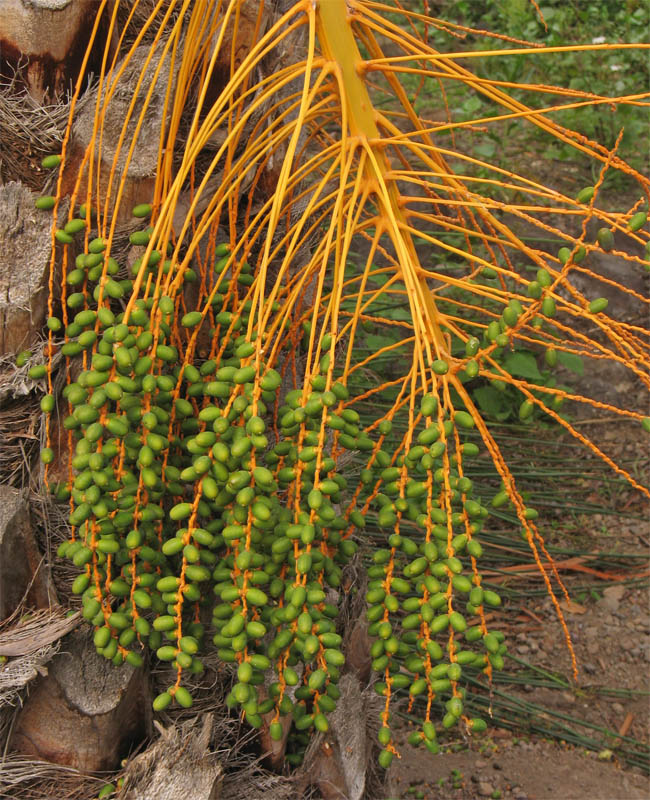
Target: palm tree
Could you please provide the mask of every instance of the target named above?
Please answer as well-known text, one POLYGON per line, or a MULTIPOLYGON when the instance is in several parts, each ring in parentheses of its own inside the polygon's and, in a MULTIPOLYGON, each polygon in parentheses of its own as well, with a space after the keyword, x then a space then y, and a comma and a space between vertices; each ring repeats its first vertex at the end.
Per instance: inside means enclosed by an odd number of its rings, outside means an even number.
MULTIPOLYGON (((611 253, 629 268, 649 267, 645 223, 649 181, 609 149, 552 121, 557 105, 641 104, 646 94, 609 98, 539 85, 515 87, 558 98, 535 110, 521 101, 512 84, 479 78, 468 66, 475 52, 440 53, 428 40, 431 27, 457 37, 470 32, 405 4, 351 0, 308 0, 280 3, 194 1, 101 5, 87 49, 94 54, 101 25, 106 49, 93 88, 95 103, 77 112, 85 77, 78 80, 61 153, 56 191, 45 207, 70 197, 68 222, 52 231, 52 290, 50 305, 46 412, 54 408, 55 357, 65 356, 69 416, 51 422, 45 451, 46 479, 71 506, 72 537, 60 548, 81 569, 71 591, 81 595, 98 650, 115 663, 141 664, 145 645, 173 666, 175 677, 153 702, 156 710, 188 705, 211 637, 220 659, 236 666, 238 678, 227 699, 292 764, 301 762, 305 731, 327 732, 345 659, 335 617, 364 526, 376 529, 365 597, 375 691, 381 698, 379 763, 387 768, 396 750, 391 714, 395 697, 405 693, 422 722, 409 741, 437 751, 436 730, 460 723, 469 733, 485 725, 463 712, 463 669, 491 671, 503 666, 503 636, 489 628, 485 609, 502 601, 481 583, 481 531, 489 506, 466 475, 470 460, 485 453, 503 482, 491 505, 511 504, 566 631, 556 593, 565 591, 539 532, 537 511, 525 505, 476 387, 509 394, 520 418, 549 417, 647 496, 649 491, 559 411, 566 399, 649 426, 643 410, 573 393, 540 373, 538 355, 549 368, 571 357, 619 364, 643 386, 648 387, 648 331, 611 315, 597 289, 605 284, 642 307, 647 299, 590 268, 598 253, 611 253), (465 129, 516 119, 570 145, 595 167, 595 183, 573 196, 462 151, 465 129), (489 102, 492 112, 481 120, 457 121, 441 106, 419 115, 416 97, 436 87, 461 86, 489 102), (640 198, 631 210, 611 211, 603 202, 603 182, 616 170, 635 182, 640 198), (558 240, 553 254, 526 243, 523 224, 558 240), (385 338, 364 354, 365 330, 374 326, 385 338), (65 450, 71 452, 69 475, 62 467, 65 450), (597 293, 579 289, 586 275, 597 293)), ((529 45, 514 40, 508 52, 530 55, 529 45)), ((536 48, 535 53, 561 56, 562 48, 536 48)), ((498 49, 480 55, 504 58, 498 49)))

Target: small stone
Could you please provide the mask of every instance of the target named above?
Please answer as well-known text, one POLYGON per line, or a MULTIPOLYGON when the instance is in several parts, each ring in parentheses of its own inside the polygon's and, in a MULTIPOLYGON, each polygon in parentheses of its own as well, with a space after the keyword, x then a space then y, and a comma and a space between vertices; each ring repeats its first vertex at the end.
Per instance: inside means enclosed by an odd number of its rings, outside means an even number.
POLYGON ((481 797, 489 797, 494 792, 494 788, 492 784, 486 781, 482 781, 478 783, 478 792, 481 797))
POLYGON ((524 655, 529 653, 530 649, 528 645, 524 644, 520 644, 516 646, 516 650, 518 654, 524 655))
POLYGON ((584 662, 582 666, 583 666, 584 670, 589 674, 594 674, 597 672, 597 668, 593 663, 589 662, 584 662))
POLYGON ((612 705, 612 710, 618 714, 623 714, 624 710, 623 706, 619 703, 615 701, 612 705))
POLYGON ((619 584, 619 585, 610 586, 603 590, 603 598, 600 602, 613 612, 617 611, 625 590, 624 586, 619 584))

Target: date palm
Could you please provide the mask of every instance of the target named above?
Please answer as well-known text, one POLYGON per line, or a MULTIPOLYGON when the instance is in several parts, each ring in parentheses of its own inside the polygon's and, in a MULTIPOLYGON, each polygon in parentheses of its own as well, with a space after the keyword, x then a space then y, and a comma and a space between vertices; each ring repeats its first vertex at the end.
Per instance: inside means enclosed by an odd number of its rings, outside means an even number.
MULTIPOLYGON (((474 52, 440 52, 428 42, 431 27, 460 43, 467 30, 401 3, 331 0, 273 3, 197 1, 102 5, 98 17, 111 31, 97 86, 93 123, 81 149, 74 98, 55 200, 70 194, 69 222, 53 234, 52 275, 64 272, 61 291, 52 279, 49 363, 59 349, 83 370, 69 369, 67 436, 52 424, 44 461, 58 461, 61 448, 72 450, 71 471, 56 490, 72 502, 73 536, 60 550, 82 569, 75 583, 100 651, 116 662, 141 663, 144 642, 175 667, 177 679, 155 702, 156 709, 193 703, 186 685, 200 671, 210 584, 219 597, 212 613, 219 656, 237 665, 238 680, 229 698, 253 726, 268 728, 272 739, 286 741, 289 713, 295 730, 326 730, 344 660, 332 597, 367 522, 379 527, 385 542, 373 551, 366 599, 377 692, 385 699, 379 735, 381 765, 388 766, 395 750, 389 715, 396 693, 405 690, 423 720, 411 742, 436 750, 436 724, 481 729, 483 722, 465 717, 462 701, 462 668, 491 670, 503 666, 503 636, 489 630, 485 609, 501 599, 482 585, 480 531, 488 512, 466 474, 468 460, 486 451, 503 484, 491 504, 511 503, 564 627, 557 592, 564 591, 538 527, 538 513, 521 498, 498 438, 473 396, 477 384, 518 395, 519 416, 546 415, 647 496, 648 490, 559 412, 566 399, 648 426, 643 410, 584 396, 507 366, 509 354, 537 352, 551 368, 563 356, 620 364, 645 392, 648 386, 648 330, 607 313, 607 300, 579 288, 605 284, 645 311, 647 298, 589 267, 598 252, 618 256, 625 270, 650 268, 645 211, 650 183, 611 150, 553 121, 558 106, 643 105, 648 93, 611 98, 539 85, 527 86, 480 78, 470 69, 474 52), (573 196, 462 151, 465 130, 495 125, 513 119, 562 141, 595 166, 595 184, 573 196), (494 111, 480 120, 456 121, 441 108, 425 119, 415 98, 435 84, 481 95, 494 111), (617 170, 638 186, 638 201, 631 210, 611 211, 601 202, 604 180, 617 170), (155 181, 137 183, 130 167, 152 142, 156 156, 155 181), (392 340, 364 357, 359 351, 368 325, 392 332, 392 340), (526 226, 558 240, 558 253, 531 247, 519 232, 526 226), (549 97, 549 106, 531 109, 514 88, 549 97), (255 689, 268 669, 276 673, 267 695, 255 689), (446 701, 443 720, 433 719, 433 702, 446 701), (145 231, 127 221, 134 203, 134 220, 150 219, 145 231), (83 247, 74 264, 70 244, 76 235, 83 247), (122 102, 118 130, 110 123, 118 99, 122 102), (127 103, 122 95, 125 74, 131 75, 127 103), (126 235, 134 247, 126 270, 126 235), (155 102, 160 125, 150 127, 155 102)), ((537 48, 512 40, 509 50, 480 51, 483 59, 532 54, 561 59, 563 48, 537 48)))

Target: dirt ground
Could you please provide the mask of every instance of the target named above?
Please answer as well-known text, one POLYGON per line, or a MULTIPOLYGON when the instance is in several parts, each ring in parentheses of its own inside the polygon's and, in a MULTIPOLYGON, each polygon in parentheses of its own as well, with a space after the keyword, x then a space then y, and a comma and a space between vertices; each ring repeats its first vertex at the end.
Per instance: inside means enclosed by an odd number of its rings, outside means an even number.
POLYGON ((419 752, 415 757, 405 753, 393 772, 390 789, 392 798, 425 798, 429 800, 471 800, 477 798, 501 798, 505 800, 626 800, 646 800, 650 795, 650 783, 647 776, 624 770, 618 764, 599 761, 597 754, 534 738, 518 739, 501 730, 492 730, 477 744, 462 752, 436 756, 419 752))

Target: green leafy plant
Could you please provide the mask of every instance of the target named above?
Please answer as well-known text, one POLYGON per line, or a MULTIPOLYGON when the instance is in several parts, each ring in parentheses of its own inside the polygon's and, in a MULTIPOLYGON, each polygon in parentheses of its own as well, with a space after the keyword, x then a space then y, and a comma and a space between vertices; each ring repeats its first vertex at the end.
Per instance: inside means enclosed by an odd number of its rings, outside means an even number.
MULTIPOLYGON (((211 647, 237 671, 228 703, 286 747, 287 762, 300 764, 307 731, 327 731, 345 659, 337 617, 346 566, 357 552, 367 520, 380 527, 385 540, 370 552, 365 600, 375 689, 383 699, 379 763, 386 768, 396 752, 391 710, 401 696, 421 710, 420 726, 408 740, 437 752, 437 731, 460 723, 471 733, 486 725, 464 713, 464 674, 503 668, 504 633, 490 629, 487 612, 502 602, 480 579, 481 531, 489 512, 466 473, 466 463, 486 450, 503 483, 491 506, 509 502, 562 619, 552 580, 560 582, 537 525, 538 512, 520 495, 489 421, 515 409, 521 420, 538 413, 560 425, 646 494, 647 490, 557 412, 568 398, 650 427, 642 412, 571 394, 551 380, 556 361, 571 364, 617 362, 648 387, 647 333, 606 313, 607 300, 581 292, 572 278, 588 274, 591 254, 611 252, 632 270, 650 266, 648 256, 630 255, 619 242, 645 246, 648 181, 609 149, 552 121, 552 109, 523 105, 520 89, 544 94, 545 87, 506 85, 468 69, 464 53, 445 54, 427 39, 430 29, 450 40, 465 29, 414 11, 364 0, 289 3, 283 15, 250 14, 250 4, 232 1, 158 4, 139 21, 134 44, 104 58, 90 143, 73 158, 75 101, 62 153, 43 164, 58 170, 57 193, 37 205, 56 214, 64 192, 70 195, 70 218, 54 232, 47 360, 30 374, 49 383, 42 411, 55 413, 55 354, 62 355, 67 379, 61 419, 52 418, 42 459, 57 499, 70 503, 71 536, 58 549, 80 571, 72 586, 93 626, 96 650, 115 663, 141 664, 147 651, 174 667, 176 680, 154 700, 154 708, 190 707, 203 653, 211 647), (595 182, 574 198, 491 163, 496 145, 484 142, 476 157, 455 146, 455 131, 489 124, 492 117, 531 124, 598 166, 595 182), (159 80, 166 111, 159 129, 155 187, 138 200, 124 233, 127 171, 144 133, 147 108, 159 80), (400 80, 451 84, 464 98, 459 121, 424 120, 400 80), (122 71, 134 62, 140 46, 146 52, 108 169, 102 162, 106 122, 122 71), (600 205, 603 181, 614 170, 637 182, 640 197, 630 210, 611 212, 600 205), (531 247, 516 233, 518 220, 550 235, 563 247, 555 254, 531 247), (268 54, 285 52, 284 63, 266 72, 268 54), (444 700, 442 719, 432 719, 432 702, 444 700), (237 43, 253 31, 243 55, 237 43)), ((534 51, 517 43, 481 58, 519 65, 534 51)), ((103 6, 117 34, 128 42, 137 2, 125 18, 103 6)), ((589 108, 602 100, 576 88, 559 94, 589 108)), ((623 47, 592 45, 588 50, 628 53, 623 47)), ((633 111, 637 94, 613 99, 633 111)), ((647 300, 628 291, 631 303, 647 300)))
MULTIPOLYGON (((611 42, 642 43, 646 41, 649 19, 647 7, 641 2, 620 3, 603 0, 588 3, 548 1, 536 7, 527 0, 468 2, 453 2, 447 13, 454 19, 460 19, 470 28, 496 31, 509 37, 551 47, 611 42)), ((642 49, 622 53, 615 49, 603 53, 577 49, 562 56, 562 71, 568 89, 602 96, 638 94, 648 82, 648 62, 642 49)), ((570 103, 557 116, 564 124, 611 148, 622 128, 625 132, 618 152, 641 170, 648 166, 635 143, 647 128, 650 111, 646 98, 637 108, 626 105, 575 107, 570 103)), ((480 58, 477 74, 486 80, 507 82, 513 86, 513 96, 535 108, 541 108, 547 97, 529 90, 530 85, 547 83, 549 57, 519 53, 508 58, 480 58)), ((489 141, 475 143, 478 154, 502 164, 514 154, 516 158, 525 149, 541 150, 544 158, 572 162, 582 170, 588 167, 578 162, 574 148, 553 137, 530 135, 514 124, 506 122, 500 131, 494 130, 489 141), (499 143, 503 138, 514 139, 507 154, 502 152, 499 143)), ((475 96, 468 96, 459 88, 450 96, 450 100, 469 121, 490 111, 485 101, 475 96)), ((467 46, 479 51, 486 48, 485 38, 468 32, 467 46)), ((612 172, 605 180, 618 188, 629 185, 620 176, 612 172)), ((432 37, 437 46, 444 46, 444 34, 435 32, 432 37)), ((506 49, 512 46, 508 41, 494 42, 494 47, 506 49)))

